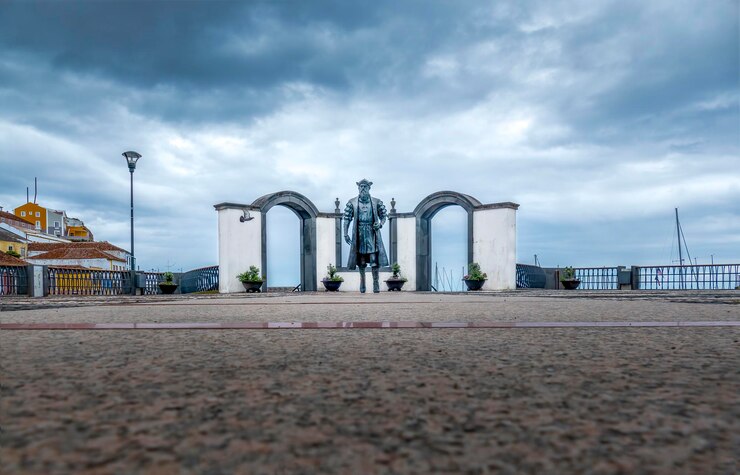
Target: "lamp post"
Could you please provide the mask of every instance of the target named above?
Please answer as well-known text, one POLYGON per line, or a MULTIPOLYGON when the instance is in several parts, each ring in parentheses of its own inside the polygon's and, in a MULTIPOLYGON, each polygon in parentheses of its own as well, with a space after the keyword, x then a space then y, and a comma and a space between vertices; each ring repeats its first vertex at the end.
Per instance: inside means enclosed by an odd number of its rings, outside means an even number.
POLYGON ((135 265, 134 242, 134 216, 133 193, 133 175, 137 161, 142 157, 139 153, 132 151, 127 151, 122 154, 127 162, 130 173, 130 217, 131 239, 131 294, 136 296, 136 276, 135 265))

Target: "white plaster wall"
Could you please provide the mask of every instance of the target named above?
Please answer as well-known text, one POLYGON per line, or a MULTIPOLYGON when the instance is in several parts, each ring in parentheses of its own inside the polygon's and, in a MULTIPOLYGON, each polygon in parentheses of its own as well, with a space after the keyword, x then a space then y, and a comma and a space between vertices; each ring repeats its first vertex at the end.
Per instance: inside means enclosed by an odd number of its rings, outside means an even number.
MULTIPOLYGON (((113 270, 113 266, 109 260, 101 258, 97 259, 41 259, 30 258, 26 259, 29 263, 37 265, 56 266, 78 266, 92 269, 113 270)), ((123 265, 124 263, 119 263, 123 265)))
POLYGON ((321 282, 327 274, 327 267, 330 263, 337 267, 341 263, 336 263, 335 232, 335 218, 323 217, 316 217, 316 223, 317 239, 316 254, 317 260, 316 264, 317 270, 317 290, 323 290, 323 285, 321 282))
POLYGON ((60 243, 68 243, 73 241, 63 238, 41 233, 37 231, 31 231, 29 230, 26 234, 26 239, 33 242, 48 243, 46 242, 60 243))
POLYGON ((401 274, 408 279, 403 290, 416 290, 416 217, 405 217, 403 218, 397 218, 398 244, 398 250, 397 255, 398 259, 398 263, 401 267, 401 274))
POLYGON ((473 218, 473 251, 474 261, 480 264, 481 270, 488 274, 488 279, 484 285, 483 290, 516 289, 516 210, 508 208, 500 208, 474 211, 473 218))
MULTIPOLYGON (((130 255, 131 254, 126 251, 105 250, 107 251, 102 252, 105 252, 108 254, 112 255, 121 259, 123 259, 127 262, 129 262, 130 255)), ((120 265, 124 265, 126 264, 122 264, 120 265)), ((129 267, 130 269, 130 264, 129 267)))
POLYGON ((244 287, 235 276, 241 273, 247 271, 251 265, 258 266, 263 274, 266 270, 261 268, 261 231, 262 215, 258 212, 251 212, 252 220, 241 223, 239 219, 243 214, 242 208, 226 208, 218 210, 218 244, 219 266, 219 293, 226 293, 245 292, 244 287))

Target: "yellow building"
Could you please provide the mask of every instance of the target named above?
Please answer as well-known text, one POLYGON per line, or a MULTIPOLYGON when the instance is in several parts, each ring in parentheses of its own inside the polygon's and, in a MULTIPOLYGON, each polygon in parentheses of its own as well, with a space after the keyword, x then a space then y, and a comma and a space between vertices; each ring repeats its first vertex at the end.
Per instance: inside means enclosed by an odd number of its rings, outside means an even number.
POLYGON ((83 225, 81 226, 67 226, 67 236, 73 240, 86 240, 91 241, 93 240, 91 231, 85 226, 83 225))
POLYGON ((17 216, 35 224, 36 229, 46 232, 47 224, 47 209, 35 203, 29 202, 14 209, 14 214, 17 216))
POLYGON ((18 254, 21 258, 26 259, 28 256, 28 242, 11 232, 4 229, 0 228, 0 252, 5 253, 8 251, 12 251, 18 254))

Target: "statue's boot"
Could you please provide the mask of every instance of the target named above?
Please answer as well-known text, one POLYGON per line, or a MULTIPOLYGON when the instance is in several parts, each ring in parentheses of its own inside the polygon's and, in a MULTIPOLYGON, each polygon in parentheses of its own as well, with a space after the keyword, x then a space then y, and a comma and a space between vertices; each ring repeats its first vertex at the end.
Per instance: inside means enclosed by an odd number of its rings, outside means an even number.
POLYGON ((361 293, 365 293, 366 289, 365 272, 365 268, 364 266, 359 268, 360 274, 360 291, 361 293))
POLYGON ((380 292, 379 287, 379 269, 375 267, 371 268, 371 269, 373 280, 373 291, 374 293, 378 293, 380 292))

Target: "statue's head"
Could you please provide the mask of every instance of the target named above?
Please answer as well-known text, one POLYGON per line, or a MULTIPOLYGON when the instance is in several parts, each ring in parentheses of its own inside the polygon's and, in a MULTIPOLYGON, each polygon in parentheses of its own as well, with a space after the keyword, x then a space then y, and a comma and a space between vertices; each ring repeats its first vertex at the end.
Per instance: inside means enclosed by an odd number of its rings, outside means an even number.
POLYGON ((358 187, 360 197, 365 198, 369 197, 369 192, 372 185, 372 182, 369 181, 365 179, 362 179, 362 180, 356 183, 358 187))

